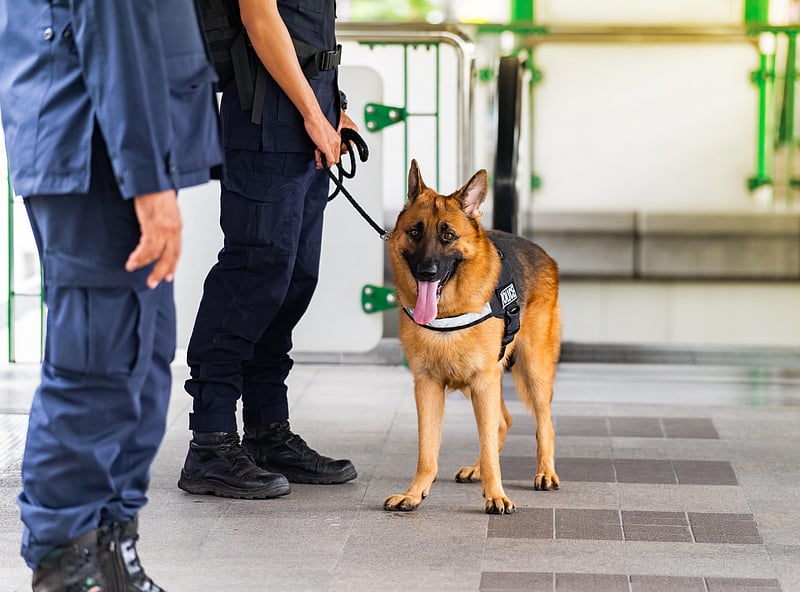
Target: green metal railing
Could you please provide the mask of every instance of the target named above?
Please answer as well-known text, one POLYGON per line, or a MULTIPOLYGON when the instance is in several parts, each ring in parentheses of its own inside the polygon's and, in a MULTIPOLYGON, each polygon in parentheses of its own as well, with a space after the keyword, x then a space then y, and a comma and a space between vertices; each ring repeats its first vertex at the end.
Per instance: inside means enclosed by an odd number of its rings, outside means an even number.
MULTIPOLYGON (((403 105, 393 106, 368 104, 365 119, 369 131, 378 131, 383 127, 397 123, 406 123, 410 117, 430 117, 436 120, 437 154, 439 147, 440 85, 441 70, 440 49, 444 45, 454 48, 457 63, 456 84, 456 166, 460 178, 469 178, 472 173, 472 128, 471 124, 475 62, 475 45, 462 28, 451 24, 433 25, 418 23, 362 23, 353 22, 338 24, 336 32, 338 41, 354 41, 366 46, 397 46, 403 48, 403 105), (433 112, 417 113, 408 111, 409 51, 417 47, 426 47, 436 52, 436 106, 433 112)), ((404 153, 408 162, 408 131, 406 125, 404 153)), ((437 159, 437 184, 439 175, 439 164, 437 159)))
POLYGON ((14 316, 14 303, 15 299, 14 286, 14 231, 13 216, 14 196, 8 167, 6 168, 7 202, 8 249, 8 288, 7 311, 8 339, 8 359, 11 363, 15 361, 14 316))
POLYGON ((16 286, 15 229, 15 207, 20 203, 14 194, 8 172, 6 176, 7 196, 8 242, 8 269, 7 330, 7 345, 8 361, 12 363, 17 362, 16 337, 16 319, 18 311, 17 298, 27 298, 36 299, 39 316, 39 330, 38 334, 39 348, 39 358, 41 359, 44 349, 45 321, 46 312, 43 298, 41 272, 38 284, 38 291, 19 291, 16 286))
MULTIPOLYGON (((475 52, 474 45, 462 30, 451 25, 436 26, 432 25, 385 23, 345 23, 337 27, 337 38, 341 41, 355 41, 367 47, 399 47, 402 51, 402 105, 393 105, 366 103, 364 117, 367 131, 376 133, 388 127, 403 124, 403 159, 401 164, 404 168, 409 161, 409 122, 416 118, 433 120, 436 147, 435 186, 440 186, 441 164, 440 152, 441 142, 440 118, 442 113, 441 100, 442 57, 441 52, 442 45, 451 46, 455 51, 457 67, 456 77, 456 168, 460 178, 467 179, 472 173, 472 111, 475 52), (435 68, 434 107, 432 111, 414 111, 410 109, 409 82, 411 59, 411 51, 421 47, 434 52, 435 68)), ((393 290, 384 286, 367 285, 362 288, 361 297, 362 310, 366 313, 377 313, 393 308, 397 305, 393 290)))
MULTIPOLYGON (((755 171, 746 181, 749 190, 754 191, 765 186, 785 192, 787 201, 791 202, 793 190, 800 189, 800 179, 794 177, 795 160, 798 156, 795 119, 797 94, 797 38, 800 33, 800 26, 773 26, 756 23, 726 26, 543 26, 533 23, 513 22, 509 24, 484 24, 478 26, 478 35, 497 35, 507 32, 514 34, 517 51, 524 50, 529 52, 528 64, 533 74, 531 78, 531 97, 535 96, 532 87, 542 78, 535 66, 535 51, 538 46, 548 43, 715 43, 747 44, 754 47, 758 53, 758 68, 750 74, 757 93, 757 134, 754 159, 755 171), (775 155, 778 148, 785 149, 786 177, 780 186, 776 187, 775 170, 775 155), (775 94, 776 83, 783 83, 783 92, 779 102, 775 94)), ((539 179, 534 175, 530 185, 535 188, 539 179)), ((763 9, 753 15, 763 16, 763 9)))
MULTIPOLYGON (((535 66, 535 48, 544 43, 647 43, 728 43, 752 45, 758 52, 758 68, 750 75, 757 92, 757 135, 754 160, 755 170, 747 180, 747 186, 752 192, 764 187, 775 187, 776 150, 785 149, 787 199, 791 200, 793 190, 800 190, 800 179, 794 177, 798 140, 796 133, 797 38, 800 26, 768 26, 769 0, 745 0, 742 26, 543 26, 535 22, 535 2, 531 0, 511 0, 511 22, 507 24, 481 24, 474 27, 476 38, 510 32, 515 38, 515 52, 527 52, 526 66, 530 69, 530 126, 534 125, 533 111, 534 87, 542 78, 535 66), (781 82, 783 91, 777 103, 776 85, 781 82)), ((396 124, 404 125, 404 167, 409 155, 409 138, 408 123, 411 118, 431 118, 435 121, 437 150, 436 167, 436 183, 438 187, 440 174, 439 143, 440 94, 439 89, 441 45, 455 47, 457 59, 456 164, 459 177, 465 179, 473 173, 472 103, 475 74, 475 45, 463 28, 453 25, 430 25, 418 23, 342 23, 337 26, 337 37, 344 41, 354 41, 367 46, 400 46, 403 52, 403 105, 368 104, 365 113, 366 130, 376 132, 396 124), (409 72, 410 50, 422 47, 435 51, 437 85, 434 111, 429 112, 409 111, 409 72)), ((17 293, 14 283, 14 194, 8 182, 8 207, 9 289, 8 312, 9 360, 15 361, 14 301, 16 297, 37 295, 17 293)), ((393 306, 385 288, 365 286, 362 307, 367 313, 393 306)), ((531 188, 539 187, 531 149, 530 154, 531 188)), ((488 82, 493 72, 481 72, 481 79, 488 82)))

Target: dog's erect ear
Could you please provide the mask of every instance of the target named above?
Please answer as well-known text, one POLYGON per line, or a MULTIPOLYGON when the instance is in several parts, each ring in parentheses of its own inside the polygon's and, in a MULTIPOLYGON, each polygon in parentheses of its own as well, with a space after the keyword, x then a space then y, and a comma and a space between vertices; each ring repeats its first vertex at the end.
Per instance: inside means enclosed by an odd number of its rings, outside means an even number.
POLYGON ((463 209, 466 214, 472 217, 479 217, 482 213, 478 207, 483 203, 487 196, 488 186, 487 174, 486 170, 482 169, 473 175, 473 177, 458 191, 463 202, 463 209))
POLYGON ((409 171, 408 180, 408 202, 413 202, 414 200, 426 187, 422 179, 418 164, 415 159, 412 159, 409 171))

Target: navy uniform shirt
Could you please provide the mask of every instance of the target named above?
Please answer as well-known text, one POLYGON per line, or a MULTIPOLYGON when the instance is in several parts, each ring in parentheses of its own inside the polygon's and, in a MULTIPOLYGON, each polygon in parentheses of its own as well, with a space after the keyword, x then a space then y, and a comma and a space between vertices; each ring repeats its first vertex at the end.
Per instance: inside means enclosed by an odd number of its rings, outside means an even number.
MULTIPOLYGON (((224 144, 226 148, 271 152, 314 152, 315 146, 306 132, 302 117, 291 101, 271 76, 267 75, 267 81, 261 126, 250 122, 251 111, 241 109, 235 83, 229 84, 223 94, 221 112, 223 120, 224 144)), ((336 12, 334 0, 277 0, 277 7, 292 38, 321 51, 336 50, 335 24, 336 12)), ((316 74, 309 82, 323 111, 334 128, 338 127, 340 111, 337 74, 336 68, 316 74)), ((307 58, 300 57, 301 66, 305 65, 307 58)))

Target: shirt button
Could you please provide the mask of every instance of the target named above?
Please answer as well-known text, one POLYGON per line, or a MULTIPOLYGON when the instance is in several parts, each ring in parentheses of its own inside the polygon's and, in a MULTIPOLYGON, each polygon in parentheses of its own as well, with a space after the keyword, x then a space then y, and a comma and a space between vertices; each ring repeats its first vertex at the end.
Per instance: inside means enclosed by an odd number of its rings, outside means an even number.
POLYGON ((43 38, 47 41, 51 41, 54 37, 54 31, 52 27, 48 27, 44 30, 43 34, 43 38))

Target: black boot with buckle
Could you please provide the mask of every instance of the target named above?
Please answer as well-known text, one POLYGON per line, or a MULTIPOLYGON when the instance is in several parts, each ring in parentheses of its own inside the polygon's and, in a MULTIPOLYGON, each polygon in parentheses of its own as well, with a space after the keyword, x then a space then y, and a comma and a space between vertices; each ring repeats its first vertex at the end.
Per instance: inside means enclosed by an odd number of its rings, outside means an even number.
POLYGON ((106 586, 97 557, 97 531, 91 531, 72 540, 68 543, 57 547, 45 556, 34 571, 32 579, 32 592, 107 592, 112 589, 106 586))
POLYGON ((256 465, 251 457, 242 446, 236 432, 195 432, 177 485, 179 488, 192 494, 209 494, 224 497, 250 499, 267 499, 286 495, 290 493, 290 484, 283 475, 265 470, 256 465))
POLYGON ((340 484, 356 478, 357 472, 350 460, 336 460, 323 456, 309 447, 300 436, 291 432, 288 420, 264 426, 245 426, 243 445, 259 466, 269 471, 279 472, 291 482, 313 484, 340 484))
POLYGON ((155 584, 146 574, 140 562, 135 544, 139 537, 138 532, 138 517, 131 521, 123 523, 116 522, 101 526, 98 530, 97 536, 98 552, 98 562, 108 583, 109 589, 115 592, 165 592, 162 588, 155 584))

